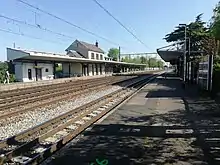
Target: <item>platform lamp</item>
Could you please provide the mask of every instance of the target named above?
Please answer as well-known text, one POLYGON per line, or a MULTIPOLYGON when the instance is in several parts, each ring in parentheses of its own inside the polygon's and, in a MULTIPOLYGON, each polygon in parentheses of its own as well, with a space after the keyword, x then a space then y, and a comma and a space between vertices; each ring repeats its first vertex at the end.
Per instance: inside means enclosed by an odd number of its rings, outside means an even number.
POLYGON ((186 48, 187 40, 186 42, 187 38, 186 34, 187 26, 186 24, 179 24, 179 26, 183 26, 185 29, 185 40, 184 44, 185 42, 184 47, 184 54, 183 58, 184 56, 183 61, 183 66, 184 68, 183 73, 184 71, 183 76, 183 88, 185 88, 185 85, 186 81, 185 83, 186 79, 186 48))

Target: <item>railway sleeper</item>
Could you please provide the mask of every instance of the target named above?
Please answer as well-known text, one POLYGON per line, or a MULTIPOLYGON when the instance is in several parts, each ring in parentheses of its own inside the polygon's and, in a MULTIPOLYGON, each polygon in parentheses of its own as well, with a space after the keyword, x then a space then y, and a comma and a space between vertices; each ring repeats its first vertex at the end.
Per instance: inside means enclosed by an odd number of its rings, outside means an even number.
MULTIPOLYGON (((75 131, 73 129, 72 132, 68 135, 63 137, 62 139, 58 140, 57 144, 52 144, 52 146, 51 146, 45 150, 44 155, 47 151, 51 154, 66 143, 82 131, 91 124, 98 119, 103 115, 109 111, 118 104, 125 98, 126 98, 134 92, 128 92, 121 90, 125 93, 118 96, 121 96, 116 98, 118 99, 108 100, 111 103, 106 103, 106 109, 101 106, 102 107, 96 110, 88 111, 88 114, 85 114, 86 117, 86 115, 93 116, 93 118, 87 122, 86 121, 83 123, 77 123, 79 124, 75 131), (100 114, 95 116, 94 114, 100 114), (94 115, 91 115, 92 114, 94 115), (58 145, 59 144, 61 145, 58 145)), ((42 160, 45 157, 41 154, 37 155, 33 158, 31 155, 32 159, 30 160, 29 160, 26 162, 25 163, 37 162, 42 160)), ((37 141, 33 142, 31 142, 33 146, 35 146, 40 143, 42 143, 38 140, 41 139, 40 136, 37 141)), ((24 153, 29 153, 28 151, 24 153)), ((40 140, 42 141, 44 139, 40 140)), ((26 156, 28 157, 29 156, 25 155, 26 156)), ((31 144, 30 147, 31 149, 31 144)), ((21 149, 20 151, 22 151, 21 149)), ((82 119, 81 120, 82 122, 82 119)), ((56 136, 56 133, 55 134, 56 136)))

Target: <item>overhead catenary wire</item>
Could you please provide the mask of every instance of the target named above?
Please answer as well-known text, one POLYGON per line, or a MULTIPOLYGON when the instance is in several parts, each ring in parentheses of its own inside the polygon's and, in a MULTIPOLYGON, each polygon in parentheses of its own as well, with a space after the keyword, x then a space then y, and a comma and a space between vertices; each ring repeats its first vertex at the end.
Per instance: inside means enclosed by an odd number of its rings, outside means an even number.
POLYGON ((11 33, 12 34, 21 36, 34 39, 43 41, 57 44, 63 44, 65 43, 55 42, 57 41, 46 40, 42 38, 37 37, 30 35, 27 34, 14 32, 9 30, 3 29, 0 28, 0 32, 11 33))
POLYGON ((115 45, 119 46, 120 45, 106 38, 99 35, 84 28, 70 22, 66 20, 51 13, 46 11, 47 10, 40 9, 40 8, 33 5, 29 3, 22 0, 17 0, 17 1, 22 3, 25 4, 25 5, 37 10, 48 15, 57 19, 70 25, 83 31, 89 34, 104 40, 114 45, 115 45))
POLYGON ((103 6, 96 0, 92 0, 101 8, 111 17, 118 23, 129 33, 138 41, 148 49, 152 49, 150 48, 142 41, 130 30, 120 21, 119 22, 119 18, 118 20, 115 16, 112 15, 114 14, 112 14, 103 6))
POLYGON ((26 21, 19 20, 5 16, 0 14, 0 18, 3 18, 11 21, 16 22, 20 24, 21 24, 31 27, 45 31, 49 32, 50 33, 51 33, 64 37, 71 39, 74 39, 74 37, 70 36, 57 32, 51 30, 46 28, 41 27, 43 26, 31 24, 26 22, 26 21))

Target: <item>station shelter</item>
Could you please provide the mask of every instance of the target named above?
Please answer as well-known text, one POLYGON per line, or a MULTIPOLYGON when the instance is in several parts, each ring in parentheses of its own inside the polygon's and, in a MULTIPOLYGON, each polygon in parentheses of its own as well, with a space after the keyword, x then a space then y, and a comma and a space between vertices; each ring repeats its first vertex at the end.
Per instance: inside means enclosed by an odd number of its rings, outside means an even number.
POLYGON ((22 82, 28 82, 44 80, 49 80, 64 77, 78 77, 85 76, 104 75, 108 75, 114 72, 129 72, 133 71, 144 70, 146 66, 145 64, 138 64, 122 62, 118 61, 114 61, 110 58, 104 55, 104 51, 98 47, 97 41, 94 45, 81 41, 75 40, 66 50, 66 54, 51 53, 45 52, 26 50, 17 49, 13 48, 7 48, 7 60, 13 63, 16 80, 22 82), (61 65, 62 71, 61 75, 57 75, 56 68, 61 65))
POLYGON ((157 50, 158 53, 165 62, 170 62, 171 65, 175 66, 178 77, 179 75, 183 80, 185 75, 185 77, 185 81, 194 84, 198 84, 201 88, 205 90, 210 91, 212 90, 212 84, 213 64, 213 55, 205 54, 205 52, 201 51, 196 51, 184 50, 184 45, 178 47, 179 43, 175 43, 158 49, 157 50), (184 53, 185 55, 185 74, 184 73, 184 53), (194 59, 198 59, 198 56, 200 60, 196 60, 194 59))

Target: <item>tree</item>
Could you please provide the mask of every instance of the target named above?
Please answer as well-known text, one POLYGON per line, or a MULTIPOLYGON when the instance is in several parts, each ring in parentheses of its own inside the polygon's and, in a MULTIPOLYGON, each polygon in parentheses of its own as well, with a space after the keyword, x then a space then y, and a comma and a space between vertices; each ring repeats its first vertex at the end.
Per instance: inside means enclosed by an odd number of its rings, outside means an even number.
POLYGON ((141 56, 140 58, 141 64, 147 64, 147 60, 146 57, 141 56))
MULTIPOLYGON (((211 19, 210 28, 210 33, 213 38, 214 38, 214 42, 212 39, 212 45, 209 46, 209 49, 212 51, 214 51, 214 62, 215 64, 220 63, 220 52, 219 54, 220 47, 220 43, 219 45, 220 39, 220 1, 216 6, 213 11, 213 15, 211 19), (215 49, 213 50, 214 47, 215 49), (215 47, 214 46, 215 44, 215 47)), ((209 42, 208 42, 209 44, 211 43, 209 42)))
POLYGON ((153 58, 149 58, 148 62, 148 66, 153 68, 157 67, 157 59, 152 57, 153 58))
POLYGON ((216 6, 214 10, 213 11, 213 15, 211 19, 210 28, 210 33, 218 40, 220 40, 220 1, 216 6))
POLYGON ((115 48, 110 48, 108 52, 108 57, 114 58, 112 59, 115 61, 117 61, 119 53, 119 49, 115 48))
POLYGON ((127 63, 131 62, 131 61, 128 56, 124 56, 126 57, 122 58, 122 62, 129 62, 127 63))
POLYGON ((139 56, 136 57, 132 59, 133 61, 132 62, 137 64, 141 64, 141 60, 139 56))
POLYGON ((5 75, 6 70, 9 70, 10 76, 10 82, 14 82, 15 80, 15 76, 9 66, 10 66, 10 63, 6 62, 1 62, 0 60, 0 83, 3 83, 5 75))
MULTIPOLYGON (((220 1, 216 6, 213 11, 213 15, 211 19, 211 21, 208 26, 206 22, 202 21, 202 14, 199 14, 194 21, 186 25, 187 29, 187 37, 189 37, 191 42, 190 43, 190 50, 193 51, 202 51, 204 55, 213 55, 214 57, 214 61, 213 76, 212 80, 213 80, 212 88, 215 93, 216 93, 220 92, 220 78, 219 80, 220 74, 220 1)), ((174 31, 166 35, 164 39, 168 42, 169 42, 184 41, 185 39, 184 32, 185 34, 185 27, 181 26, 177 26, 174 30, 174 31)), ((195 67, 200 60, 200 53, 194 53, 194 55, 191 51, 191 56, 192 54, 194 59, 193 62, 195 67)), ((187 42, 187 50, 189 45, 187 42)), ((196 72, 196 70, 194 67, 194 71, 196 72)))
MULTIPOLYGON (((191 42, 191 44, 190 46, 192 51, 198 51, 202 49, 201 40, 205 37, 209 36, 209 31, 208 27, 205 26, 206 22, 203 22, 202 19, 202 14, 199 14, 196 18, 194 22, 192 22, 187 25, 186 26, 187 37, 189 37, 191 42)), ((168 42, 184 41, 185 39, 185 27, 183 26, 177 26, 175 30, 172 32, 166 35, 164 39, 168 42)), ((187 43, 187 50, 189 44, 187 43)), ((185 42, 182 42, 182 46, 184 43, 185 42)), ((188 42, 188 40, 186 41, 188 42)))
POLYGON ((207 48, 208 46, 208 51, 212 53, 214 56, 213 76, 212 79, 212 96, 215 97, 217 93, 219 93, 220 92, 220 88, 219 83, 220 85, 220 78, 219 80, 220 74, 220 43, 219 45, 220 39, 220 1, 216 6, 213 11, 213 17, 212 15, 210 26, 209 25, 210 30, 211 31, 209 31, 212 38, 211 38, 204 43, 204 46, 205 44, 207 48))
POLYGON ((8 68, 6 63, 4 62, 0 62, 0 83, 3 83, 5 75, 5 73, 7 69, 8 68))
POLYGON ((157 60, 157 67, 159 68, 163 68, 164 64, 161 60, 157 60))

